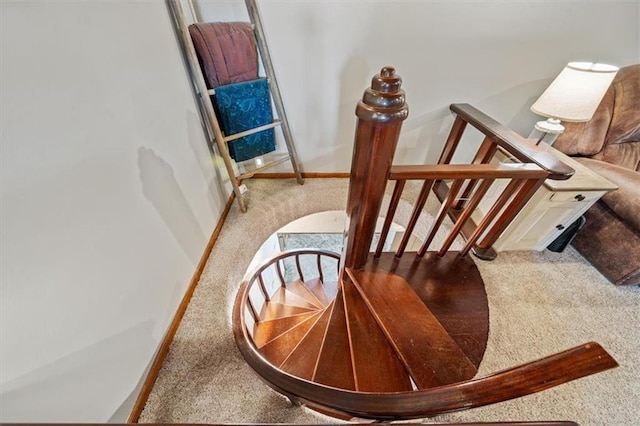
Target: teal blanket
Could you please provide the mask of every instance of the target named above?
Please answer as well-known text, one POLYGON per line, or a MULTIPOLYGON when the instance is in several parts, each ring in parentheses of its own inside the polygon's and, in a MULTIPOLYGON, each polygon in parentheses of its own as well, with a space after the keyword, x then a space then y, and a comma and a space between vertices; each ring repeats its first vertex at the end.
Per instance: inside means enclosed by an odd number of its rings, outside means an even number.
MULTIPOLYGON (((273 119, 268 83, 265 78, 242 82, 216 87, 214 98, 223 131, 228 136, 264 125, 272 123, 273 119)), ((244 161, 275 150, 274 129, 269 129, 228 142, 229 153, 235 161, 244 161)))

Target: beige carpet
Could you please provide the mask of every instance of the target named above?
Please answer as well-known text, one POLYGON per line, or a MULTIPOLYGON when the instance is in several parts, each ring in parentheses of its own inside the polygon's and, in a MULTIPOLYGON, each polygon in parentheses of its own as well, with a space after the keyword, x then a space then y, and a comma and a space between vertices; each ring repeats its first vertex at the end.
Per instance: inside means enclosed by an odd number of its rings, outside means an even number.
MULTIPOLYGON (((502 252, 494 262, 476 261, 484 279, 490 303, 490 335, 487 349, 479 371, 481 376, 591 341, 601 343, 620 364, 619 368, 572 382, 541 393, 498 404, 424 420, 425 423, 472 421, 573 420, 582 425, 639 425, 640 419, 640 287, 614 287, 572 249, 568 248, 564 253, 540 252, 502 252)), ((234 204, 173 343, 139 422, 224 423, 339 423, 334 419, 323 416, 305 408, 294 407, 263 383, 245 363, 236 348, 231 329, 231 311, 237 288, 254 254, 267 237, 288 222, 313 212, 344 209, 346 201, 347 179, 308 179, 303 187, 290 180, 255 180, 248 181, 249 212, 243 215, 234 204)), ((400 205, 398 224, 406 220, 409 202, 400 205)), ((416 189, 409 186, 405 199, 415 197, 416 189)), ((434 210, 435 204, 429 203, 426 210, 434 210)))

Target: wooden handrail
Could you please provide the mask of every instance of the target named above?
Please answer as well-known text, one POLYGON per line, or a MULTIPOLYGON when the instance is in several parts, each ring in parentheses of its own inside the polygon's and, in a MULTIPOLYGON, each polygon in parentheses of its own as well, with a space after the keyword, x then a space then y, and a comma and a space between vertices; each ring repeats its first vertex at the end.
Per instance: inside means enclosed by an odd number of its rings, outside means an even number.
POLYGON ((494 142, 513 156, 524 163, 534 163, 549 172, 548 178, 556 180, 565 180, 570 178, 575 172, 573 169, 563 163, 555 157, 529 141, 528 140, 467 103, 450 104, 450 110, 458 115, 457 116, 474 127, 487 136, 491 137, 494 142))
POLYGON ((263 261, 256 269, 252 274, 252 277, 257 277, 257 275, 279 261, 289 257, 304 255, 311 255, 324 256, 340 260, 340 254, 328 250, 320 249, 293 249, 283 251, 263 261))
POLYGON ((416 180, 439 179, 481 179, 490 178, 494 179, 501 178, 534 179, 544 178, 548 176, 547 172, 535 164, 522 164, 502 163, 500 164, 458 164, 436 165, 404 165, 392 166, 389 173, 388 180, 416 180))
POLYGON ((249 290, 241 303, 241 309, 247 309, 256 324, 260 321, 259 310, 263 304, 271 300, 271 296, 265 284, 262 274, 268 269, 275 266, 277 276, 281 287, 287 288, 287 285, 282 267, 281 262, 288 258, 294 258, 296 270, 301 281, 305 280, 300 262, 300 256, 313 256, 318 257, 316 261, 318 277, 323 281, 324 274, 321 261, 322 258, 332 258, 339 266, 340 258, 340 254, 331 251, 320 249, 294 249, 281 252, 263 261, 251 274, 245 283, 250 290, 257 283, 259 289, 259 293, 254 293, 254 299, 258 294, 262 295, 260 300, 252 300, 249 290))

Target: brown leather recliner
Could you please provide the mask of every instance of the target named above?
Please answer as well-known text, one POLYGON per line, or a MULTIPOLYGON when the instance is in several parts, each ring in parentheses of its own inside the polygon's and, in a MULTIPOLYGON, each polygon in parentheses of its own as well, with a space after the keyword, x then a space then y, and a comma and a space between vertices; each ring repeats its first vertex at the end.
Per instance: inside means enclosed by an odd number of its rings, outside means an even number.
POLYGON ((566 130, 556 141, 553 147, 575 158, 583 164, 617 185, 619 189, 608 193, 585 213, 586 223, 572 242, 575 248, 615 285, 640 285, 640 64, 623 67, 618 73, 592 119, 586 123, 565 123, 566 130))

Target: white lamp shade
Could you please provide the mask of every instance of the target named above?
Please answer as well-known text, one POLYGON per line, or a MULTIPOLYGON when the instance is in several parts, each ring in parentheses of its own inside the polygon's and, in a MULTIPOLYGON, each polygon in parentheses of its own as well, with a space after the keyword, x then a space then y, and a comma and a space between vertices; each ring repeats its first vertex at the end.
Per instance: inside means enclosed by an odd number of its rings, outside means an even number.
POLYGON ((542 116, 559 119, 566 122, 583 122, 591 119, 617 72, 618 68, 610 65, 579 62, 572 62, 567 65, 540 97, 531 107, 532 112, 542 116))

